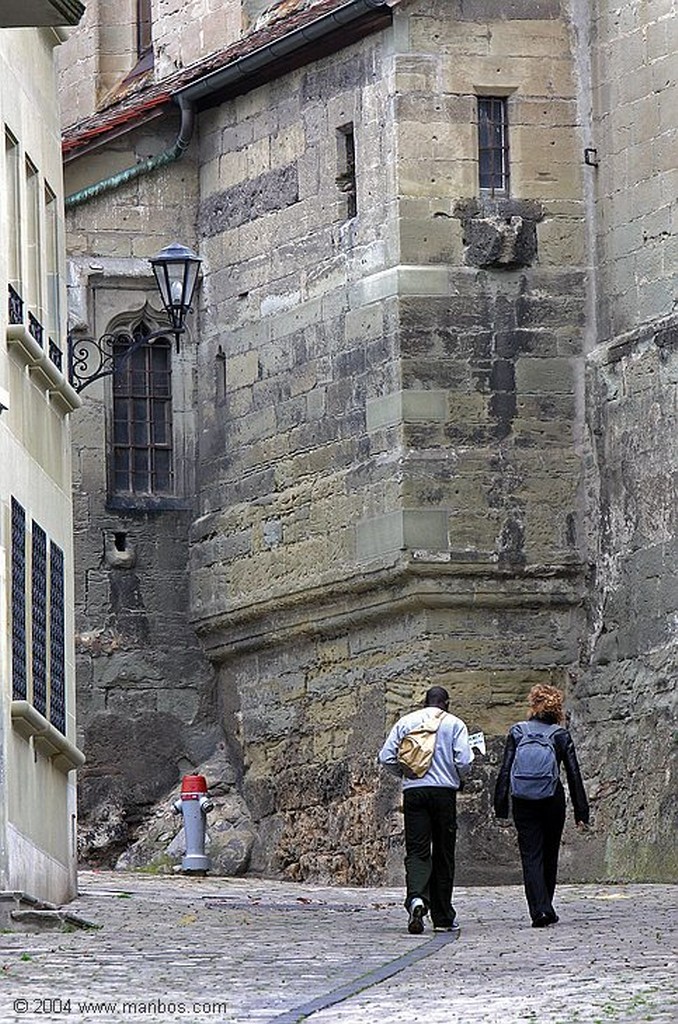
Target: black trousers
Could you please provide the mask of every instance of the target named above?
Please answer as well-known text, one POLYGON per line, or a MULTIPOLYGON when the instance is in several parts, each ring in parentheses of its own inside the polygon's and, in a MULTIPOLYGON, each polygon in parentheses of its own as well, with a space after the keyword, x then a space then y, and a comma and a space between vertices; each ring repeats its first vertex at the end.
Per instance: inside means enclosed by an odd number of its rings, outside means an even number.
POLYGON ((516 826, 526 898, 532 920, 542 914, 553 914, 553 899, 556 885, 559 849, 565 821, 565 797, 563 788, 560 783, 553 797, 535 801, 512 798, 513 819, 516 826))
POLYGON ((456 790, 452 788, 433 786, 406 788, 403 793, 406 854, 405 863, 407 890, 405 904, 408 908, 411 900, 417 896, 423 900, 431 916, 434 927, 451 927, 455 917, 455 911, 452 905, 452 895, 454 880, 456 836, 457 832, 456 811, 456 790))

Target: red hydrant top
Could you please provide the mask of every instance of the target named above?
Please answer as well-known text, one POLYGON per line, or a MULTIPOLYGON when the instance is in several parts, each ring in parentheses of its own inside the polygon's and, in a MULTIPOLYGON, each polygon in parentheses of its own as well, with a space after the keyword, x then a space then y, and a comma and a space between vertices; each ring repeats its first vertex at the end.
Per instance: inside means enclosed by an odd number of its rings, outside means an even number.
POLYGON ((181 796, 182 799, 197 799, 207 792, 207 787, 206 778, 201 775, 188 775, 183 777, 182 783, 181 796))

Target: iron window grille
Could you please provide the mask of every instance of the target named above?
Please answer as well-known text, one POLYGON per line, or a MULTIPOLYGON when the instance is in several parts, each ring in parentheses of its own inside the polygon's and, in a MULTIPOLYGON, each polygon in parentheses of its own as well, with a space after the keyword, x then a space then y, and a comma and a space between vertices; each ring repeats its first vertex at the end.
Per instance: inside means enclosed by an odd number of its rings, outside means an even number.
POLYGON ((28 328, 29 332, 38 344, 43 348, 44 331, 43 327, 36 317, 30 312, 28 314, 28 328))
POLYGON ((508 101, 506 97, 478 97, 478 146, 479 184, 481 191, 487 191, 493 194, 509 195, 509 168, 508 101))
POLYGON ((53 725, 61 732, 65 734, 65 632, 64 573, 64 556, 61 547, 50 541, 50 574, 49 633, 50 655, 49 674, 50 681, 49 718, 53 725))
POLYGON ((33 705, 45 717, 47 713, 47 538, 44 530, 33 521, 32 528, 31 600, 31 633, 32 663, 33 705))
POLYGON ((27 530, 27 517, 23 506, 12 496, 11 503, 11 616, 12 700, 29 700, 38 712, 49 719, 55 727, 64 734, 66 729, 65 601, 65 582, 64 555, 61 548, 47 537, 46 532, 33 520, 31 524, 31 534, 27 530), (27 559, 30 548, 30 621, 27 612, 27 559))
POLYGON ((22 298, 11 284, 8 287, 9 291, 8 314, 10 324, 15 325, 23 324, 23 310, 24 304, 22 298))
POLYGON ((25 700, 27 696, 27 651, 26 628, 26 514, 21 504, 12 497, 11 502, 11 591, 12 625, 11 639, 12 647, 12 695, 14 700, 25 700))
POLYGON ((63 353, 60 347, 54 342, 52 338, 48 338, 49 349, 48 347, 49 357, 53 364, 62 372, 63 366, 63 353))

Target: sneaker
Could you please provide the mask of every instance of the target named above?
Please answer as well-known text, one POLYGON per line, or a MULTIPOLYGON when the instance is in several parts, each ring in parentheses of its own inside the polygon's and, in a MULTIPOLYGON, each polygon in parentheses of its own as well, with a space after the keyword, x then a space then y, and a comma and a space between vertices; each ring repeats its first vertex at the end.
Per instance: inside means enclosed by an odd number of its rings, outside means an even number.
POLYGON ((455 921, 450 925, 434 925, 434 932, 460 932, 460 925, 455 921))
POLYGON ((426 913, 426 909, 423 901, 419 898, 414 898, 410 903, 409 910, 408 932, 411 934, 422 934, 424 930, 424 923, 423 919, 426 913))

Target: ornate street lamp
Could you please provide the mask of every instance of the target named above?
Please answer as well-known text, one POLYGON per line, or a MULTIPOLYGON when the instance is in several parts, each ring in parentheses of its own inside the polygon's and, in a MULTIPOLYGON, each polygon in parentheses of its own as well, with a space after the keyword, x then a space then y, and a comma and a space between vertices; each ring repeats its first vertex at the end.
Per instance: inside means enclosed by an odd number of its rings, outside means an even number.
POLYGON ((140 348, 173 332, 178 352, 180 335, 185 331, 185 317, 190 310, 197 285, 201 260, 194 252, 182 245, 175 243, 166 247, 149 261, 152 267, 164 310, 169 321, 169 327, 146 334, 133 335, 128 331, 118 331, 104 335, 98 339, 80 335, 75 331, 68 335, 68 357, 69 379, 75 391, 79 393, 96 380, 114 374, 123 361, 127 360, 140 348))

